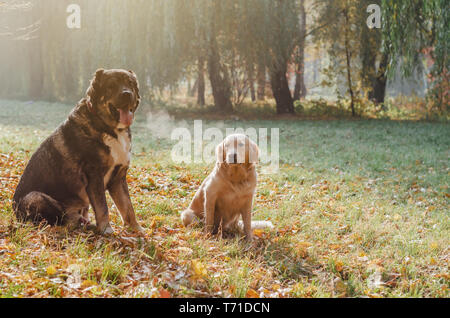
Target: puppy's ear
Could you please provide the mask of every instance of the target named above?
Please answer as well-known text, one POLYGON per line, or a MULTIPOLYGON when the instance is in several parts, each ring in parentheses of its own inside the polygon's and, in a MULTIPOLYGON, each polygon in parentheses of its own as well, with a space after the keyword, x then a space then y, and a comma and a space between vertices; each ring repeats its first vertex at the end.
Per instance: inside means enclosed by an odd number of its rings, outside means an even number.
POLYGON ((221 164, 223 164, 225 161, 225 155, 224 146, 224 142, 221 142, 216 148, 216 163, 221 164))
POLYGON ((97 104, 101 96, 101 82, 102 82, 105 71, 103 68, 97 70, 94 76, 86 93, 88 99, 93 105, 97 104))

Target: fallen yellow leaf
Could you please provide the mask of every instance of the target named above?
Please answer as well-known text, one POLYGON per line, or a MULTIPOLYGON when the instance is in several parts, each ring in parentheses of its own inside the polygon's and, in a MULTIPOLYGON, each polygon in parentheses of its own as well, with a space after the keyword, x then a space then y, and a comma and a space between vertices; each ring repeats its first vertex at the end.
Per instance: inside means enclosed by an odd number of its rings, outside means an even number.
POLYGON ((259 237, 260 238, 261 238, 264 232, 262 229, 255 229, 253 232, 255 236, 259 237))
POLYGON ((273 284, 271 287, 272 290, 277 291, 280 289, 280 285, 278 284, 273 284))
POLYGON ((57 272, 57 270, 55 266, 51 265, 49 266, 48 266, 46 270, 47 274, 51 276, 51 275, 55 275, 57 272))
POLYGON ((342 261, 336 261, 335 264, 335 269, 339 272, 340 272, 344 269, 343 268, 344 265, 342 261))
POLYGON ((81 288, 85 289, 86 288, 96 285, 96 282, 95 282, 91 280, 84 280, 81 285, 81 288))
POLYGON ((196 260, 192 260, 191 263, 192 269, 196 277, 206 277, 207 275, 207 271, 205 265, 200 262, 201 261, 196 260))
POLYGON ((299 256, 303 258, 308 256, 308 250, 307 250, 312 244, 308 242, 301 242, 297 243, 297 248, 299 256))
POLYGON ((439 247, 438 244, 436 242, 432 242, 430 245, 430 249, 433 250, 439 249, 437 248, 439 247))

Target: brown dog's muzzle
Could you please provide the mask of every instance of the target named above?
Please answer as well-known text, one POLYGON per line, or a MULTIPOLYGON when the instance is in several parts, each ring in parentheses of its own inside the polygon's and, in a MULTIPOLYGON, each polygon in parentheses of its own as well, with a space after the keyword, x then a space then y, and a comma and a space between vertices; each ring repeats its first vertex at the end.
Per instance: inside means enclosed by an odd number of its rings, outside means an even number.
POLYGON ((119 113, 119 122, 123 125, 127 127, 131 126, 133 122, 134 118, 134 115, 132 111, 132 106, 134 103, 134 93, 129 89, 124 89, 120 94, 118 98, 118 102, 120 106, 118 109, 119 113))

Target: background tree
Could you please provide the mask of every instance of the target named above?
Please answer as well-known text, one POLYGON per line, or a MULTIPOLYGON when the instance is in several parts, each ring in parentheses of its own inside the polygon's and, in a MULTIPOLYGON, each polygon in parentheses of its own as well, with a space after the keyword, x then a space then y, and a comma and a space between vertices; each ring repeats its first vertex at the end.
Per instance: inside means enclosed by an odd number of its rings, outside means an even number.
POLYGON ((363 90, 368 92, 368 98, 379 104, 384 102, 387 80, 387 65, 389 58, 387 53, 383 46, 383 34, 381 29, 375 28, 371 29, 367 27, 367 14, 360 14, 366 11, 367 7, 372 4, 376 4, 381 6, 381 0, 363 0, 358 3, 359 18, 357 22, 358 27, 361 32, 359 32, 360 40, 360 50, 359 54, 361 61, 360 77, 362 80, 363 90))
POLYGON ((323 26, 317 33, 317 39, 328 47, 328 53, 332 62, 326 71, 325 71, 329 78, 329 85, 335 84, 340 95, 340 89, 339 82, 346 82, 346 93, 350 98, 350 108, 353 116, 356 116, 356 110, 355 106, 359 93, 358 87, 361 81, 360 74, 360 65, 358 60, 361 43, 356 35, 361 32, 361 27, 358 23, 359 12, 357 8, 360 8, 358 0, 348 0, 344 1, 319 1, 320 16, 317 21, 318 25, 323 26))
POLYGON ((208 19, 207 23, 204 25, 207 36, 207 59, 208 71, 215 105, 220 111, 229 113, 234 109, 231 101, 232 93, 229 70, 227 65, 222 61, 221 54, 221 49, 219 41, 224 37, 223 30, 226 19, 227 10, 229 3, 218 0, 215 0, 203 3, 208 19))
POLYGON ((389 69, 392 74, 401 59, 401 67, 405 76, 410 75, 418 63, 422 63, 424 54, 429 55, 432 65, 429 78, 431 88, 430 93, 433 100, 442 111, 446 111, 449 103, 449 60, 448 55, 450 44, 450 2, 443 0, 431 0, 427 1, 421 0, 382 0, 383 16, 383 30, 385 49, 391 58, 389 60, 389 69))
MULTIPOLYGON (((430 75, 430 94, 442 110, 446 110, 448 98, 449 3, 443 0, 420 1, 360 0, 327 1, 323 0, 138 0, 131 1, 119 0, 77 1, 82 11, 82 29, 70 29, 66 28, 67 6, 73 2, 69 0, 25 1, 9 0, 0 3, 0 75, 0 93, 7 98, 39 99, 72 102, 83 94, 93 73, 98 67, 135 69, 140 79, 143 96, 148 100, 154 97, 166 98, 168 94, 175 95, 178 89, 189 82, 191 96, 197 94, 197 105, 205 105, 207 93, 212 92, 215 106, 223 112, 233 112, 247 97, 254 101, 273 97, 269 95, 271 87, 278 114, 294 114, 293 100, 306 97, 306 80, 314 91, 309 74, 305 77, 305 47, 311 48, 311 37, 317 47, 326 48, 328 56, 321 58, 321 62, 330 64, 324 71, 341 94, 350 98, 352 113, 356 115, 359 98, 367 97, 381 104, 384 99, 388 74, 393 74, 396 65, 401 65, 406 75, 426 59, 432 64, 430 75), (382 4, 384 25, 382 30, 368 28, 366 24, 368 4, 382 4), (286 76, 295 68, 295 87, 286 76)), ((319 78, 320 69, 310 64, 314 77, 319 78)))
POLYGON ((296 80, 293 98, 295 100, 306 97, 306 88, 304 76, 305 72, 305 49, 307 33, 306 26, 306 19, 305 0, 299 0, 299 22, 300 28, 297 51, 296 54, 296 80))
POLYGON ((281 114, 294 113, 293 99, 289 87, 288 81, 286 76, 288 64, 291 60, 296 41, 298 38, 299 28, 297 8, 295 1, 288 1, 276 0, 272 1, 269 0, 265 1, 261 1, 264 5, 265 15, 268 19, 268 25, 267 32, 263 35, 262 42, 266 48, 268 55, 266 59, 269 71, 272 90, 276 103, 277 114, 281 114))

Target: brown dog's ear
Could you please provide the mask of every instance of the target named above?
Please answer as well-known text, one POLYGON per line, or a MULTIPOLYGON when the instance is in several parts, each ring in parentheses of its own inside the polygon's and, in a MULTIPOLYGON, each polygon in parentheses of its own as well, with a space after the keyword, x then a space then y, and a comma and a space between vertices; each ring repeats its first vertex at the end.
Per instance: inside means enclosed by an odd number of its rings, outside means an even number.
POLYGON ((139 82, 136 75, 132 70, 128 70, 128 72, 132 75, 132 79, 133 87, 135 91, 137 97, 136 108, 139 106, 141 97, 139 93, 139 82))
POLYGON ((105 70, 102 68, 98 68, 100 69, 97 69, 95 74, 95 78, 100 77, 104 74, 105 70))
POLYGON ((216 148, 216 163, 222 164, 226 161, 225 160, 224 143, 225 142, 221 142, 216 148))
POLYGON ((86 94, 88 99, 93 105, 97 104, 101 94, 100 95, 101 86, 100 84, 102 81, 105 70, 101 68, 96 71, 96 72, 93 79, 91 81, 90 86, 87 91, 86 94))

